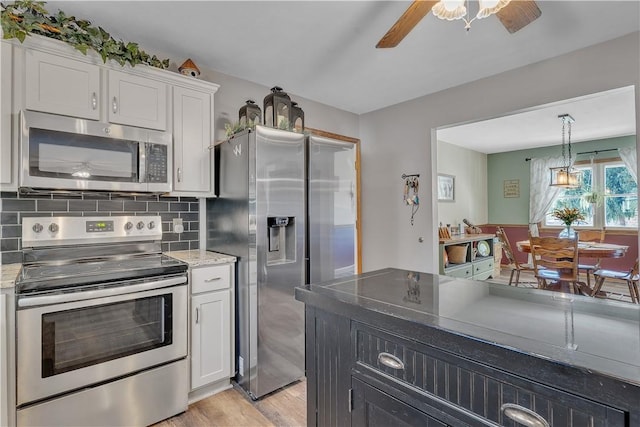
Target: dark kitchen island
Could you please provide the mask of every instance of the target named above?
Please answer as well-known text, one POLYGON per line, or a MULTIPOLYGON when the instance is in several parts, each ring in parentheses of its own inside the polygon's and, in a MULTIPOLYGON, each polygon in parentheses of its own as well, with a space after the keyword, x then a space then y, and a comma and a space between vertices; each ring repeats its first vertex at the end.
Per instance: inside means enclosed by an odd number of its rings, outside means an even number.
POLYGON ((565 427, 590 426, 625 427, 640 426, 640 305, 495 284, 395 269, 384 269, 348 278, 296 288, 296 298, 306 304, 306 355, 308 414, 308 426, 387 425, 445 426, 449 425, 565 427))

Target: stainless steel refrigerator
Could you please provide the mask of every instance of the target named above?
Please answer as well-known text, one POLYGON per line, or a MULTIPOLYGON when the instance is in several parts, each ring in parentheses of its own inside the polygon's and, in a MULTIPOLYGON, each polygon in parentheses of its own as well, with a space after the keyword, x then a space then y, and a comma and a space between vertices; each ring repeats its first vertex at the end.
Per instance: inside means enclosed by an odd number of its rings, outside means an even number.
POLYGON ((342 150, 328 139, 307 143, 305 135, 259 126, 255 130, 245 131, 216 146, 217 198, 207 200, 207 249, 237 256, 236 331, 237 382, 255 399, 304 377, 304 305, 294 299, 294 288, 307 282, 309 272, 312 280, 328 279, 353 270, 355 229, 348 231, 346 216, 341 210, 322 205, 307 211, 307 189, 310 202, 323 200, 325 205, 349 200, 350 195, 336 196, 330 193, 338 189, 352 189, 351 184, 335 184, 336 172, 346 168, 340 155, 341 165, 309 165, 309 177, 317 177, 307 181, 307 157, 321 163, 321 158, 334 159, 342 150), (323 252, 314 257, 320 262, 315 269, 306 266, 318 251, 323 252), (333 229, 334 218, 341 218, 337 234, 333 229), (308 216, 316 225, 306 229, 308 216), (350 241, 347 248, 335 239, 350 241))
POLYGON ((308 268, 307 283, 315 283, 353 275, 356 269, 356 166, 356 146, 352 143, 311 135, 307 141, 307 150, 308 168, 307 172, 308 226, 308 268))

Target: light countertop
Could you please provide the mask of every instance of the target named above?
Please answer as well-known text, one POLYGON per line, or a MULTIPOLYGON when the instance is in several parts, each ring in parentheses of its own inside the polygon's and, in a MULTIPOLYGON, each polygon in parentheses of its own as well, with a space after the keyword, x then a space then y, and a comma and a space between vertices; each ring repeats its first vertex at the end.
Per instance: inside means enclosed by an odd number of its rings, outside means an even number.
MULTIPOLYGON (((183 251, 175 251, 165 252, 166 255, 178 259, 187 263, 191 266, 209 265, 231 263, 236 261, 236 257, 215 252, 195 250, 185 250, 183 251)), ((0 289, 15 287, 15 281, 22 266, 21 262, 12 264, 6 264, 0 265, 0 289)))
POLYGON ((0 289, 5 288, 11 288, 15 287, 15 281, 17 276, 20 271, 22 264, 18 263, 12 264, 6 264, 0 265, 0 289))
POLYGON ((192 267, 204 265, 209 265, 231 263, 236 261, 236 257, 211 251, 189 250, 182 251, 172 251, 166 252, 164 254, 187 263, 192 267))

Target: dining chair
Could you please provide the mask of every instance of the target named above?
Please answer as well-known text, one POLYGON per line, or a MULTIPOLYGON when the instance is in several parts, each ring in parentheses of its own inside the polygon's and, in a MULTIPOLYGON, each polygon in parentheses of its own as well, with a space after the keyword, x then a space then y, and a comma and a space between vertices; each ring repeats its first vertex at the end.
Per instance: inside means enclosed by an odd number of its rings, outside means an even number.
POLYGON ((523 271, 534 271, 534 265, 527 263, 520 263, 515 256, 505 231, 502 227, 498 226, 496 229, 496 235, 501 243, 502 244, 502 248, 511 268, 511 272, 509 282, 511 286, 515 275, 515 281, 514 285, 517 287, 520 279, 520 273, 523 271))
POLYGON ((639 261, 637 258, 634 265, 629 271, 620 271, 600 269, 594 272, 595 284, 590 296, 597 296, 601 289, 606 279, 614 279, 623 280, 627 282, 632 303, 640 303, 640 292, 638 284, 640 278, 639 265, 639 261))
POLYGON ((539 283, 539 288, 543 289, 548 287, 550 282, 557 283, 562 291, 564 286, 568 286, 570 294, 579 291, 578 276, 578 233, 572 238, 546 237, 537 237, 533 236, 529 232, 529 238, 534 269, 534 273, 539 283))
MULTIPOLYGON (((600 229, 590 230, 580 230, 580 242, 594 242, 603 243, 605 239, 605 234, 606 232, 604 228, 600 229)), ((587 263, 584 264, 579 261, 578 268, 578 276, 582 271, 586 273, 587 285, 591 289, 591 285, 590 278, 591 274, 600 268, 601 258, 597 258, 595 263, 591 264, 587 263)))

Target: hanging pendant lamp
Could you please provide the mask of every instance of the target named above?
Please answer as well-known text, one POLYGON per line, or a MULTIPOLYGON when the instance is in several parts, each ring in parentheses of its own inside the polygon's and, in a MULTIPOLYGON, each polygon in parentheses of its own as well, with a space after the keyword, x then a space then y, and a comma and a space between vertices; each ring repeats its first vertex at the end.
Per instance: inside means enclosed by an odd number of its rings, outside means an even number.
POLYGON ((567 114, 562 114, 557 117, 562 120, 562 150, 563 166, 550 168, 551 178, 550 186, 572 189, 578 188, 581 186, 582 178, 582 172, 572 167, 571 140, 571 133, 572 125, 575 121, 571 115, 567 114), (565 129, 568 128, 568 143, 565 145, 565 129))

